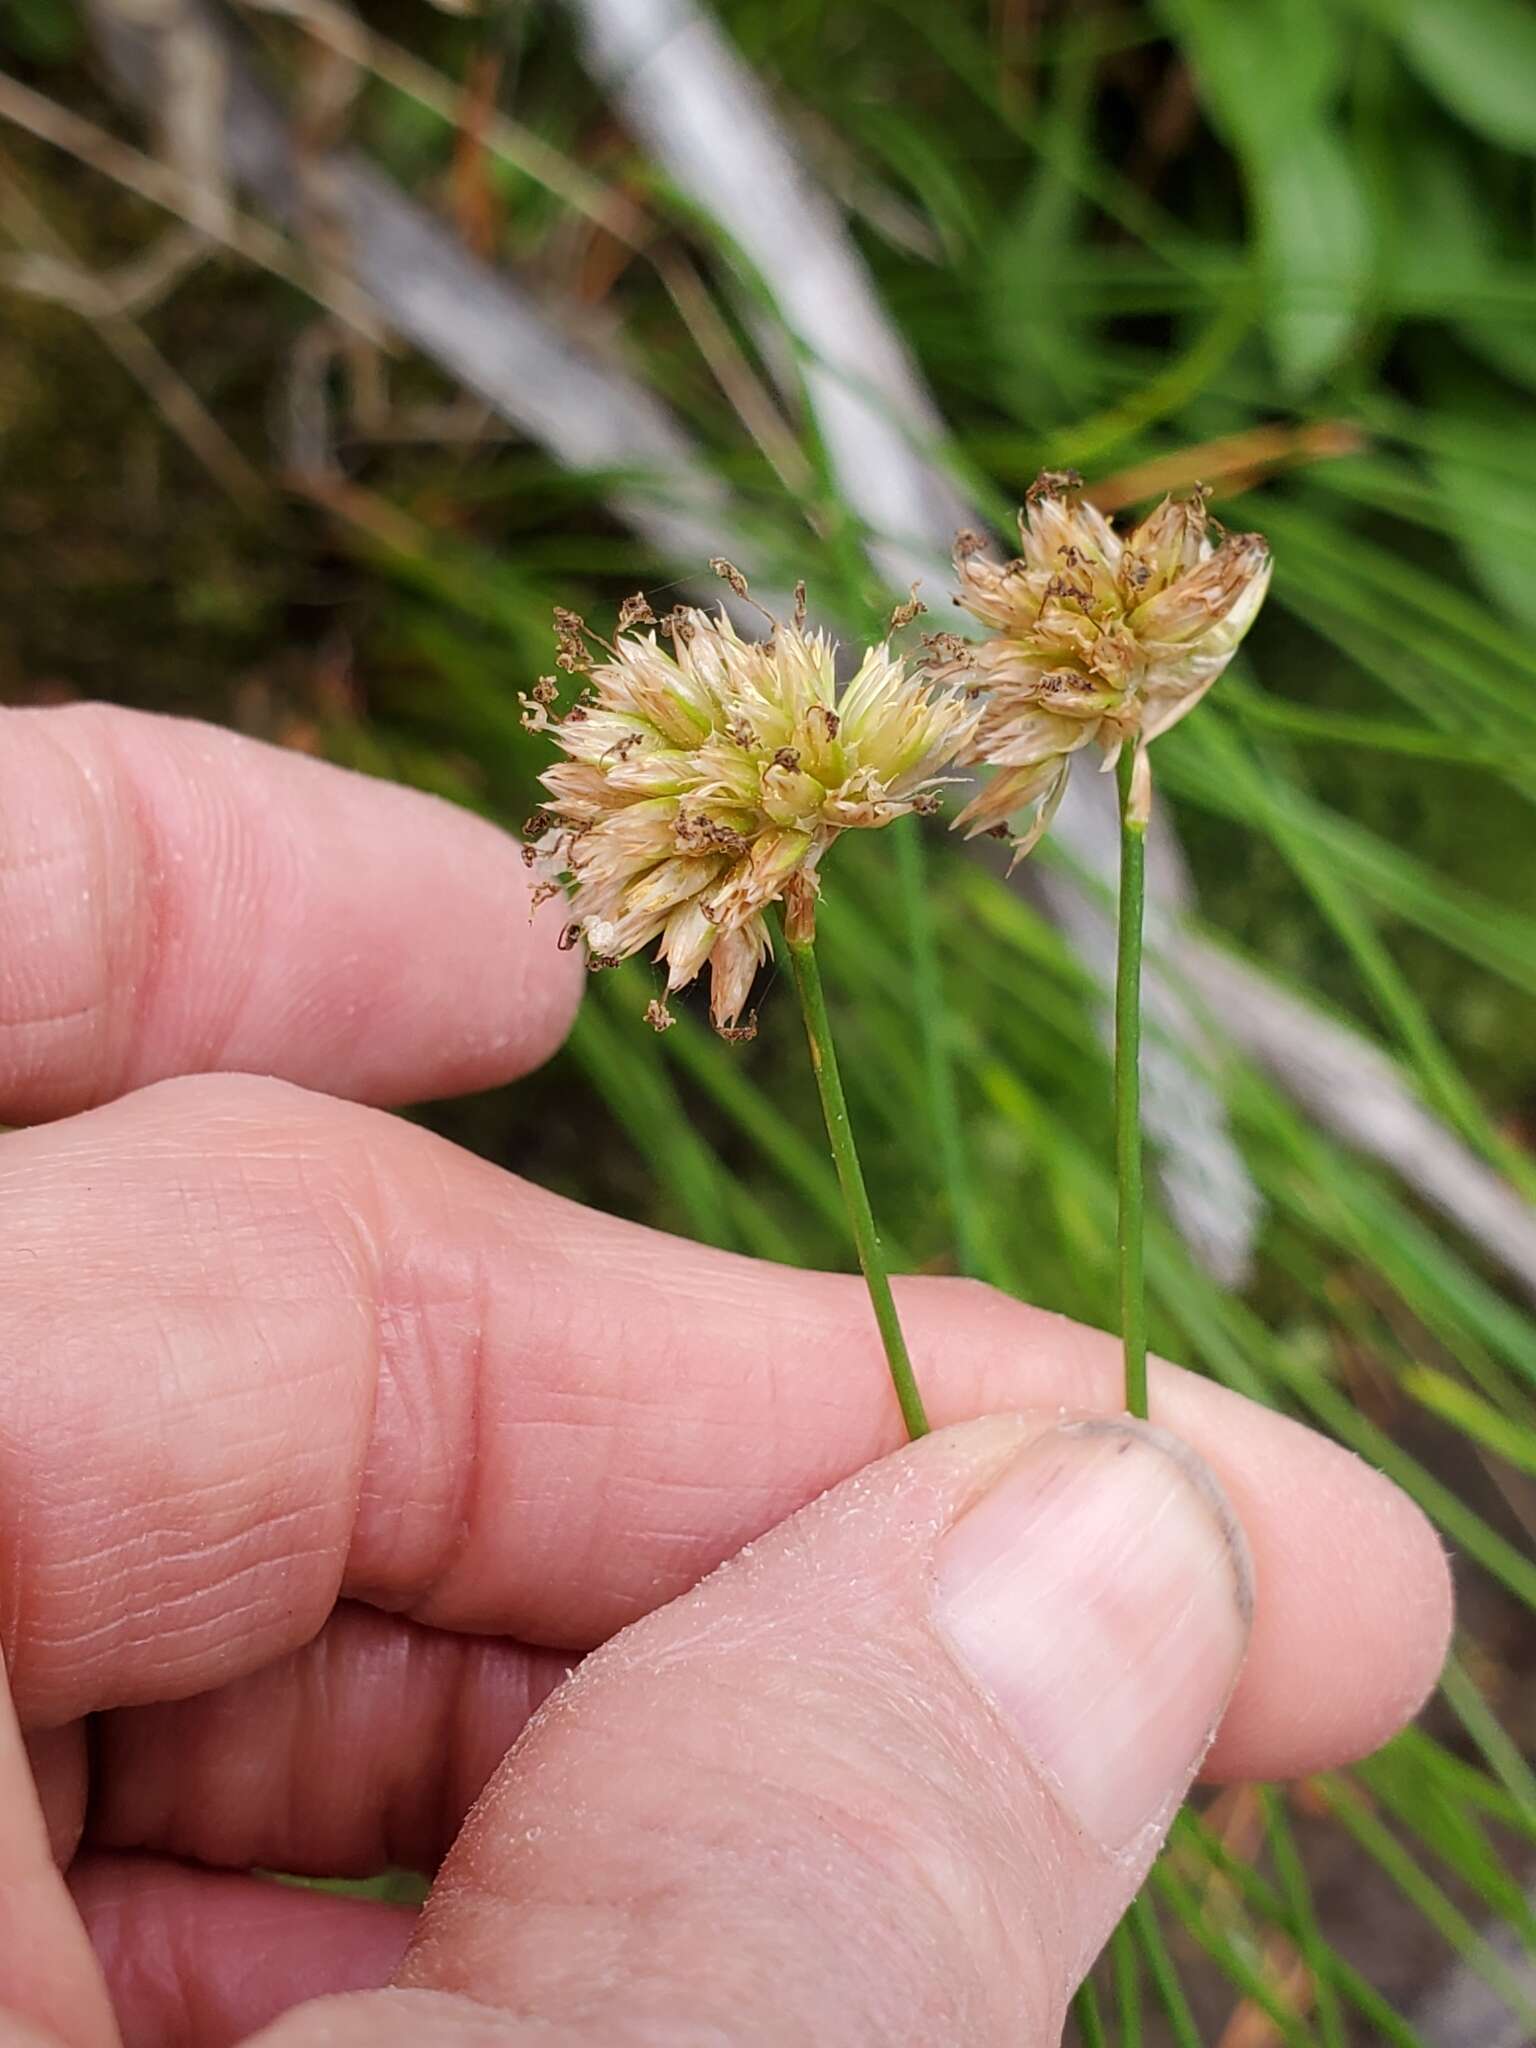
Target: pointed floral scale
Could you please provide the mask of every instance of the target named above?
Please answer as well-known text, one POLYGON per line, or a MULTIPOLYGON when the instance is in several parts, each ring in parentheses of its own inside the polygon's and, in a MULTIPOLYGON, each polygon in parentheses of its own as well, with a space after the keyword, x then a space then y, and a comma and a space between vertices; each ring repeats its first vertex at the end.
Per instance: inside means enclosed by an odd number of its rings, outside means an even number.
POLYGON ((1021 555, 1006 564, 989 558, 978 535, 962 535, 956 547, 957 601, 992 632, 978 644, 952 643, 944 673, 962 679, 981 702, 981 717, 960 762, 998 770, 954 821, 971 835, 1023 823, 1013 838, 1016 860, 1029 851, 1050 824, 1076 754, 1095 743, 1111 766, 1127 742, 1138 750, 1132 800, 1144 811, 1151 799, 1145 749, 1193 708, 1229 663, 1264 600, 1271 569, 1268 545, 1255 533, 1212 539, 1204 495, 1166 500, 1123 539, 1082 494, 1075 474, 1046 472, 1032 486, 1020 517, 1021 555))
MULTIPOLYGON (((726 615, 679 609, 658 627, 642 600, 629 600, 612 647, 589 659, 568 613, 557 617, 560 666, 586 672, 587 692, 561 719, 553 714, 549 680, 525 700, 527 723, 549 733, 566 757, 543 775, 546 797, 539 838, 528 854, 548 886, 569 888, 573 923, 598 965, 656 946, 671 994, 710 968, 712 1020, 720 1031, 734 1034, 770 943, 764 912, 779 901, 792 939, 812 936, 821 857, 843 830, 880 826, 931 805, 940 770, 953 761, 977 725, 978 710, 881 643, 868 649, 856 674, 839 689, 831 639, 796 622, 755 643, 741 639, 726 615)), ((670 1021, 663 1004, 652 1006, 652 1022, 670 1021)))

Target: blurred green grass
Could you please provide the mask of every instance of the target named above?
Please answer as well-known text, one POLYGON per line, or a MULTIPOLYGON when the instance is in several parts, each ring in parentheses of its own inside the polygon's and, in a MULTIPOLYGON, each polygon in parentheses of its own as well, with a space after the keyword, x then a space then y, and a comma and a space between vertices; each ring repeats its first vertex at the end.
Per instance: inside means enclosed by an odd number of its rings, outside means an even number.
MULTIPOLYGON (((1070 7, 1009 0, 729 0, 717 11, 849 218, 886 303, 939 400, 954 470, 1001 522, 1039 465, 1074 461, 1100 480, 1160 464, 1191 482, 1212 459, 1219 513, 1274 539, 1276 587, 1239 672, 1159 750, 1162 789, 1191 857, 1205 930, 1373 1035, 1473 1147, 1529 1188, 1536 1112, 1536 650, 1536 270, 1536 17, 1513 0, 1188 0, 1070 7)), ((1267 1077, 1229 1049, 1215 1074, 1266 1209, 1253 1284, 1238 1298, 1214 1286, 1162 1218, 1149 1237, 1153 1337, 1159 1349, 1330 1430, 1416 1494, 1457 1552, 1463 1654, 1426 1723, 1359 1770, 1283 1795, 1231 1795, 1185 1821, 1100 1975, 1097 2001, 1109 2040, 1416 2041, 1416 2001, 1458 1959, 1524 2015, 1536 1927, 1525 1893, 1536 1837, 1528 1686, 1536 1589, 1536 1324, 1501 1272, 1393 1180, 1313 1127, 1267 1077)), ((614 524, 602 488, 494 436, 450 446, 342 426, 356 519, 275 496, 262 526, 231 509, 69 313, 10 294, 0 349, 1 688, 16 702, 73 690, 216 718, 440 791, 517 825, 545 755, 519 728, 514 694, 547 664, 550 603, 603 604, 689 573, 614 524)), ((1092 988, 1052 927, 940 834, 905 825, 830 862, 824 957, 875 1201, 902 1266, 962 1270, 1096 1323, 1114 1314, 1109 1084, 1092 988)), ((758 1043, 727 1050, 689 1014, 662 1040, 639 1023, 655 974, 639 963, 597 979, 567 1052, 532 1085, 428 1112, 450 1134, 571 1194, 734 1249, 822 1266, 848 1259, 787 988, 769 989, 758 1043)), ((473 191, 498 260, 585 312, 691 429, 740 504, 764 580, 806 573, 826 614, 855 618, 871 598, 856 530, 792 390, 774 401, 804 480, 785 485, 735 413, 657 273, 526 177, 482 156, 473 191)), ((685 252, 765 393, 787 342, 757 281, 626 135, 582 70, 560 11, 497 6, 461 19, 396 0, 365 12, 453 81, 494 59, 502 103, 591 178, 643 205, 662 247, 685 252)), ((288 351, 310 316, 294 294, 219 263, 145 317, 148 331, 260 466, 288 351)), ((452 127, 377 81, 353 109, 353 134, 412 192, 465 221, 452 127)), ((78 249, 105 263, 152 233, 148 210, 22 141, 5 143, 22 179, 78 249)), ((0 18, 0 62, 63 101, 111 118, 69 0, 15 0, 0 18)), ((449 395, 424 365, 388 365, 395 416, 449 395)))

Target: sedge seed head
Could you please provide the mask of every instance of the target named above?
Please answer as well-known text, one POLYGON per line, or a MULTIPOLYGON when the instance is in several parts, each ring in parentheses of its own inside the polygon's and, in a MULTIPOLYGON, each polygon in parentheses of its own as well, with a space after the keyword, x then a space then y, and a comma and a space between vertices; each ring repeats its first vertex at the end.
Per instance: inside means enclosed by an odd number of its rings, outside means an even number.
POLYGON ((1004 564, 988 557, 980 536, 963 534, 956 545, 957 601, 992 631, 980 644, 950 647, 942 671, 980 694, 983 712, 962 760, 999 770, 954 821, 971 836, 1024 820, 1014 842, 1016 860, 1037 843, 1061 798, 1074 754, 1096 743, 1110 767, 1126 743, 1138 749, 1133 801, 1142 809, 1151 801, 1145 748, 1192 709, 1224 670, 1264 601, 1271 568, 1268 544, 1257 534, 1214 537, 1204 494, 1167 499, 1123 538, 1081 494, 1081 479, 1071 472, 1045 472, 1032 485, 1020 516, 1021 556, 1004 564))
MULTIPOLYGON (((655 943, 671 995, 710 967, 712 1019, 718 1031, 734 1035, 770 942, 764 912, 781 901, 792 938, 813 934, 820 860, 841 831, 880 826, 929 804, 941 770, 965 747, 978 720, 977 708, 883 643, 870 647, 852 680, 838 686, 833 641, 798 618, 756 642, 742 641, 726 614, 683 609, 643 633, 632 628, 650 619, 630 604, 615 639, 583 662, 586 692, 562 719, 536 693, 524 702, 526 722, 549 733, 566 757, 544 773, 546 828, 533 851, 545 888, 568 888, 573 921, 597 961, 619 960, 655 943)), ((556 639, 567 658, 591 641, 562 615, 556 639)))

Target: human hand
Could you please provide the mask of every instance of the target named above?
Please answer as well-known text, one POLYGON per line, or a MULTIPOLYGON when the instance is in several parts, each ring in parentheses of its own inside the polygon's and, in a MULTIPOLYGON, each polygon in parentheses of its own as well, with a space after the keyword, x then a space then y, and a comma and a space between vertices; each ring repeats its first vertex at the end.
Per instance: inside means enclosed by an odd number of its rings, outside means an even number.
POLYGON ((0 1116, 39 1124, 0 1141, 0 1639, 27 1748, 0 1717, 0 2048, 214 2047, 264 2025, 267 2048, 819 2043, 984 2048, 1052 2039, 1071 1989, 1136 1886, 1191 1774, 1282 1777, 1343 1761, 1383 1741, 1419 1703, 1443 1655, 1450 1597, 1441 1549, 1414 1507, 1362 1464, 1296 1425, 1170 1367, 1152 1381, 1159 1429, 1060 1420, 1118 1408, 1115 1343, 963 1281, 898 1282, 908 1338, 940 1433, 905 1450, 859 1282, 762 1266, 579 1210, 370 1107, 499 1082, 546 1056, 570 1018, 581 969, 554 948, 555 908, 530 924, 518 850, 471 816, 198 726, 86 707, 5 715, 0 761, 0 1116), (252 1869, 334 1874, 443 1865, 425 1912, 268 1885, 252 1869), (503 1765, 536 1704, 592 1651, 503 1765))

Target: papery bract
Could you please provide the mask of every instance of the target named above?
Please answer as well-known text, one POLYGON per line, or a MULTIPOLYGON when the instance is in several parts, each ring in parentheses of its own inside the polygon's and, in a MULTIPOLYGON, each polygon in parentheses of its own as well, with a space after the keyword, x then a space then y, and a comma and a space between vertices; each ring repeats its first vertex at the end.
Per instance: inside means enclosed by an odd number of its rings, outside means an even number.
MULTIPOLYGON (((912 811, 932 809, 939 773, 971 738, 979 711, 882 643, 868 649, 855 675, 839 687, 833 642, 822 632, 777 624, 761 642, 742 639, 725 613, 680 609, 658 625, 641 599, 626 604, 616 640, 590 654, 572 614, 557 615, 560 666, 587 673, 588 689, 562 719, 551 711, 558 690, 548 678, 525 701, 526 723, 548 732, 566 756, 541 778, 548 795, 530 856, 549 887, 569 887, 573 922, 596 965, 626 957, 657 941, 671 994, 711 968, 711 1014, 717 1030, 734 1035, 770 941, 763 913, 779 901, 794 941, 812 936, 821 858, 842 830, 881 826, 912 811)), ((652 1005, 652 1022, 670 1022, 664 1005, 652 1005)))
POLYGON ((1138 750, 1132 800, 1144 811, 1151 794, 1144 749, 1192 709, 1228 664, 1263 601, 1271 572, 1268 544, 1255 533, 1213 539, 1203 494, 1168 499, 1123 538, 1081 494, 1079 477, 1047 471, 1033 484, 1020 517, 1021 556, 1004 564, 987 556, 979 536, 962 535, 956 547, 957 601, 992 632, 975 645, 950 641, 944 672, 964 682, 981 700, 981 718, 960 760, 998 770, 954 821, 971 834, 1005 829, 1009 821, 1027 813, 1024 829, 1013 838, 1016 860, 1038 842, 1062 797, 1074 754, 1095 743, 1111 766, 1127 742, 1138 750))

